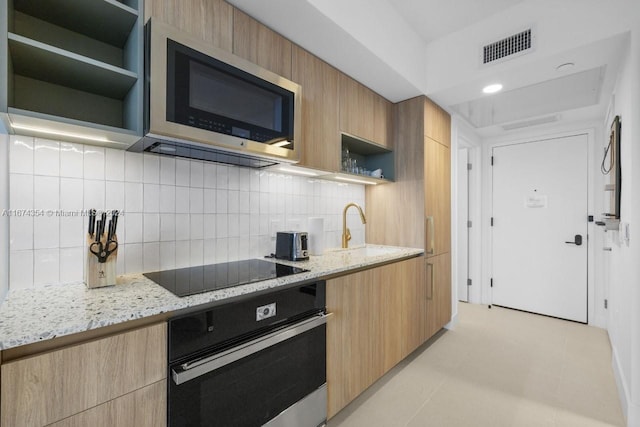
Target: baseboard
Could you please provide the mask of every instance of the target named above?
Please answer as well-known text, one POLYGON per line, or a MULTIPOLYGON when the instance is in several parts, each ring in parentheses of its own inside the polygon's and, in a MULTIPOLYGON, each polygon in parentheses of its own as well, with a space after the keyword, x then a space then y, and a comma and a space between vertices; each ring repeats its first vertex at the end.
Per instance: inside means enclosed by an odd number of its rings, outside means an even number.
POLYGON ((628 389, 627 383, 622 375, 622 371, 616 349, 613 346, 612 351, 612 367, 614 372, 614 376, 616 383, 624 416, 627 420, 629 426, 635 426, 631 422, 634 418, 630 412, 630 395, 628 389))
POLYGON ((444 326, 445 329, 450 329, 454 327, 458 324, 459 320, 458 313, 457 313, 453 315, 450 321, 450 322, 445 325, 444 326))
POLYGON ((629 407, 628 409, 627 420, 627 425, 628 427, 632 427, 639 426, 640 424, 640 405, 636 404, 632 402, 629 407))

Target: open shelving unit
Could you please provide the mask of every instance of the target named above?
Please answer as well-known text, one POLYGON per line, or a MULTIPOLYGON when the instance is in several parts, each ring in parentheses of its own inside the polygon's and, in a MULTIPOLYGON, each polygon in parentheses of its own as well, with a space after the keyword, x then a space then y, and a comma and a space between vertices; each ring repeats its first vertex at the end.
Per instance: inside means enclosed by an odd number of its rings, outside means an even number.
POLYGON ((340 176, 353 179, 369 181, 370 183, 381 184, 392 182, 394 181, 395 176, 393 151, 385 147, 375 143, 364 140, 346 133, 341 133, 341 152, 348 148, 350 157, 354 160, 356 160, 358 165, 370 171, 381 169, 383 173, 384 178, 376 178, 366 175, 351 173, 343 170, 335 176, 340 176))
POLYGON ((0 46, 0 76, 6 84, 0 92, 0 109, 3 113, 3 119, 9 131, 38 136, 47 135, 46 130, 51 131, 49 136, 114 147, 125 147, 136 141, 142 135, 143 53, 142 0, 8 0, 0 15, 0 31, 3 42, 0 46), (83 135, 95 135, 87 140, 83 135))

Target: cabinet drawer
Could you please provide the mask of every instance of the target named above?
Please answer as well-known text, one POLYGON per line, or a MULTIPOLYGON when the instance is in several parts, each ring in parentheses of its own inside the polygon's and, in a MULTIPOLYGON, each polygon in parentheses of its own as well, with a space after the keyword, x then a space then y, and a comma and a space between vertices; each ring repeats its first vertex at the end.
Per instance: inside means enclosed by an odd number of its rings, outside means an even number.
POLYGON ((151 326, 7 363, 1 366, 1 414, 2 426, 43 426, 63 419, 166 378, 166 322, 151 326))
POLYGON ((106 426, 166 427, 166 398, 167 394, 166 387, 166 379, 158 382, 85 411, 50 425, 47 427, 67 427, 106 426))

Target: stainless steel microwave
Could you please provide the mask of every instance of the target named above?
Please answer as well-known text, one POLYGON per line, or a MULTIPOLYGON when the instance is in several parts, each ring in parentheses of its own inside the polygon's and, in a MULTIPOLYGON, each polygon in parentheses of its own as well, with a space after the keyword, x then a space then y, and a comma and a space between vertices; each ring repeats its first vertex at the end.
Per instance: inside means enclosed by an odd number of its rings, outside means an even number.
POLYGON ((293 82, 246 60, 186 34, 177 29, 156 21, 148 21, 145 31, 145 137, 129 149, 133 151, 147 151, 162 154, 256 167, 268 166, 277 163, 293 163, 299 160, 301 109, 301 86, 293 82))

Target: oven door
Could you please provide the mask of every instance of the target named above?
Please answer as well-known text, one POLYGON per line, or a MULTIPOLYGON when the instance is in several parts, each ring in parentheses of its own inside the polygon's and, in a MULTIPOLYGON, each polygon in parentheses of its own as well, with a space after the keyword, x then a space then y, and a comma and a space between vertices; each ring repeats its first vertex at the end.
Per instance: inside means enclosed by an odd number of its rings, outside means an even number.
POLYGON ((326 422, 326 315, 320 315, 239 345, 229 350, 206 356, 187 362, 170 366, 169 407, 169 426, 200 426, 251 427, 266 425, 273 427, 318 427, 326 422))

